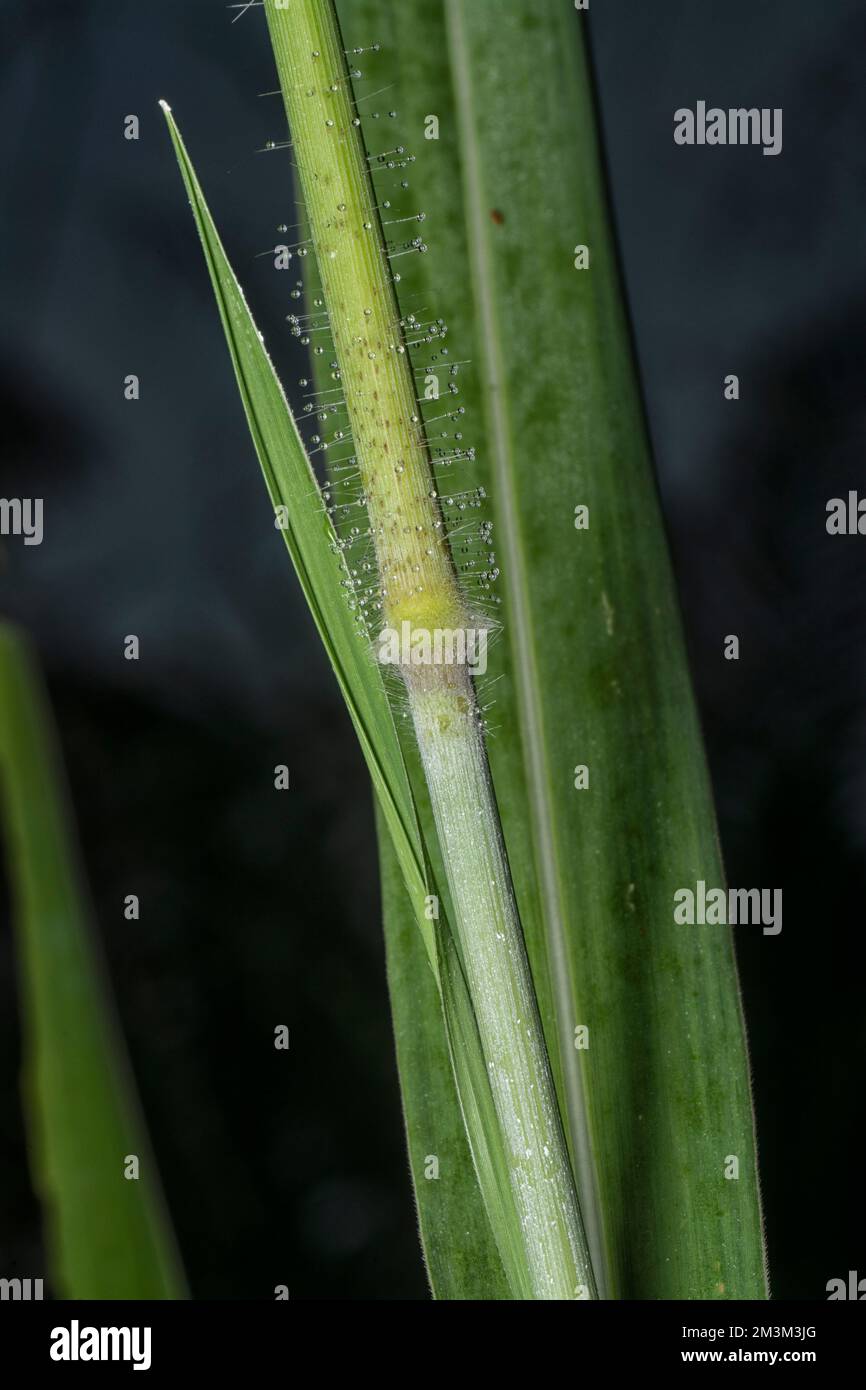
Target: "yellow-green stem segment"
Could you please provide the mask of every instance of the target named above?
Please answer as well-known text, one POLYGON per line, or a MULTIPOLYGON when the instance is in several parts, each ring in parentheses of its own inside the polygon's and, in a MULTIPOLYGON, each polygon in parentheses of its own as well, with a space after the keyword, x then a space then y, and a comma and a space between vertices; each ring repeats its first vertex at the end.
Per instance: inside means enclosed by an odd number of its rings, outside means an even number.
POLYGON ((294 0, 268 0, 266 9, 293 142, 293 156, 301 179, 326 308, 328 312, 376 554, 385 622, 397 628, 405 620, 427 627, 457 627, 467 616, 454 573, 434 485, 388 260, 383 252, 382 232, 339 31, 331 4, 294 0))
MULTIPOLYGON (((473 622, 456 577, 437 498, 414 385, 333 0, 266 0, 265 6, 326 307, 328 312, 378 567, 384 625, 398 629, 407 619, 414 629, 454 631, 473 622)), ((508 1157, 511 1186, 525 1253, 527 1284, 536 1299, 593 1298, 596 1291, 498 819, 471 676, 466 666, 406 666, 402 668, 455 914, 454 925, 487 1065, 492 1094, 508 1157)))

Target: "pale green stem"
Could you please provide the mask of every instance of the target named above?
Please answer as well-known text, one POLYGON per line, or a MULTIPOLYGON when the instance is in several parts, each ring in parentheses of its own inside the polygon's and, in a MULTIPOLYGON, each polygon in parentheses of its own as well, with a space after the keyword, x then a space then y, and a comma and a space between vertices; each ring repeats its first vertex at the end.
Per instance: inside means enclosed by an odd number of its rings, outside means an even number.
POLYGON ((458 927, 462 958, 488 1068, 489 1079, 509 1161, 513 1195, 524 1239, 531 1285, 538 1300, 597 1296, 559 1115, 543 1034, 514 896, 469 674, 463 669, 446 684, 440 671, 407 676, 412 713, 458 927))
MULTIPOLYGON (((476 627, 457 581, 439 507, 362 139, 358 124, 333 0, 266 0, 266 9, 325 302, 329 315, 379 571, 384 621, 397 629, 407 620, 415 632, 476 627)), ((597 1296, 498 818, 471 677, 466 666, 402 668, 454 909, 454 924, 505 1149, 532 1297, 542 1300, 597 1296)))

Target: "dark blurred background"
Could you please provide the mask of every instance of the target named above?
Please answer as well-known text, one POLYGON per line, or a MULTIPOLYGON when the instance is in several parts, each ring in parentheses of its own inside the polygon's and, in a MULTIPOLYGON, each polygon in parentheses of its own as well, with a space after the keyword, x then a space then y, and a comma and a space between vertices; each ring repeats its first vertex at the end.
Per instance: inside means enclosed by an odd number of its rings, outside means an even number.
MULTIPOLYGON (((1 608, 33 634, 51 684, 96 912, 167 1193, 196 1297, 267 1298, 284 1282, 294 1298, 425 1298, 403 1140, 386 993, 370 794, 362 760, 269 513, 157 99, 170 100, 269 346, 287 383, 304 371, 268 283, 275 226, 296 221, 286 160, 254 151, 282 133, 274 101, 256 95, 276 85, 260 9, 242 17, 212 0, 31 0, 3 5, 0 135, 3 199, 0 365, 3 495, 45 498, 45 544, 6 546, 0 573, 1 608), (290 765, 292 793, 273 791, 274 764, 290 765), (291 1026, 290 1053, 272 1049, 275 1024, 291 1026), (123 919, 125 894, 141 896, 141 921, 123 919), (140 635, 141 660, 123 660, 125 634, 140 635), (140 401, 123 400, 126 374, 141 377, 140 401), (123 139, 125 115, 140 116, 140 140, 123 139)), ((662 491, 676 561, 731 882, 783 887, 785 916, 781 937, 737 936, 750 1034, 771 1264, 777 1297, 825 1298, 826 1280, 866 1266, 862 1148, 866 854, 866 540, 825 535, 825 501, 863 484, 866 344, 866 17, 861 2, 598 0, 590 22, 611 185, 662 491), (784 108, 784 153, 675 147, 671 113, 696 102, 784 108), (720 659, 724 634, 741 636, 739 663, 720 659), (738 373, 742 399, 726 403, 720 383, 738 373)), ((0 942, 0 1273, 36 1276, 43 1267, 38 1216, 27 1174, 18 1089, 20 1050, 11 943, 5 909, 0 942)))

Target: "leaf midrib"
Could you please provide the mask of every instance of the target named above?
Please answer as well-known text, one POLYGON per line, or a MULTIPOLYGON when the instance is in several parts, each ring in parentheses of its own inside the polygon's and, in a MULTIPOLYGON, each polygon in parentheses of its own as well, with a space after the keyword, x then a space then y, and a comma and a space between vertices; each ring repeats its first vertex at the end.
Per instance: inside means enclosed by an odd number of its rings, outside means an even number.
POLYGON ((600 1299, 608 1297, 609 1270, 592 1137, 588 1120, 582 1072, 567 1024, 578 993, 570 972, 557 837, 551 813, 552 790, 524 561, 513 482, 513 457, 495 300, 494 279, 481 195, 484 185, 480 147, 476 132, 467 40, 462 18, 462 0, 444 0, 456 101, 457 135, 461 150, 467 233, 481 333, 480 345, 487 376, 486 396, 491 435, 491 464, 504 537, 503 575, 509 603, 509 637, 514 653, 513 665, 523 757, 531 806, 532 841, 541 891, 567 1114, 574 1146, 574 1158, 583 1219, 592 1256, 600 1299))

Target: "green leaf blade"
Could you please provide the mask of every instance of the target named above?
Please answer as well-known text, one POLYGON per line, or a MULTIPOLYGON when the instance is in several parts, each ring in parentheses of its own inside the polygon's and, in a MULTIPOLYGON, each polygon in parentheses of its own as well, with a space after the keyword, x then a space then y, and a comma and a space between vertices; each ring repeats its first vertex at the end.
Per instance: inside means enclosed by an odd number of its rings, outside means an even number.
POLYGON ((22 1006, 25 1117, 34 1184, 43 1209, 50 1285, 56 1297, 75 1299, 185 1299, 185 1282, 138 1103, 101 956, 92 929, 69 824, 49 706, 36 665, 23 639, 9 626, 0 626, 0 760, 4 840, 11 882, 22 1006), (138 1179, 126 1179, 125 1164, 131 1154, 139 1160, 138 1179))
POLYGON ((437 1301, 507 1300, 513 1297, 481 1198, 453 1074, 440 997, 426 957, 388 832, 379 816, 379 849, 389 989, 401 1085, 408 1154, 420 1233, 431 1289, 437 1301))
POLYGON ((283 391, 224 250, 170 108, 163 101, 162 106, 190 202, 220 314, 246 417, 273 506, 282 508, 282 533, 316 626, 343 693, 403 868, 416 902, 423 900, 425 889, 420 839, 403 761, 380 674, 355 625, 340 589, 333 528, 323 508, 315 479, 283 391))
POLYGON ((723 880, 710 790, 686 661, 606 207, 581 25, 570 7, 546 0, 538 4, 341 0, 350 44, 374 33, 396 55, 387 71, 400 121, 393 136, 417 153, 412 196, 426 214, 429 255, 402 261, 403 292, 445 317, 456 356, 474 362, 474 376, 460 387, 480 465, 472 480, 487 486, 494 503, 496 556, 502 569, 504 636, 491 650, 491 763, 538 996, 573 1146, 585 1216, 595 1208, 598 1260, 607 1266, 607 1296, 625 1298, 762 1298, 766 1287, 748 1067, 731 935, 727 928, 683 928, 672 921, 675 889, 723 880), (428 112, 439 114, 440 140, 421 139, 428 112), (584 1023, 591 1032, 588 1052, 574 1049, 574 1029, 584 1023), (575 531, 574 506, 590 507, 590 530, 575 531), (573 268, 578 244, 590 246, 590 270, 573 268), (590 789, 574 789, 574 767, 590 767, 590 789), (740 1178, 724 1178, 726 1156, 739 1156, 740 1178))
MULTIPOLYGON (((403 1092, 410 1143, 429 1113, 428 1082, 436 1096, 444 1151, 453 1156, 447 1210, 460 1212, 461 1228, 472 1233, 470 1249, 459 1255, 444 1249, 431 1231, 443 1230, 442 1205, 413 1162, 421 1230, 436 1297, 485 1298, 525 1296, 524 1270, 509 1193, 508 1164, 494 1123, 491 1097, 474 1017, 450 932, 447 891, 435 889, 441 878, 441 859, 429 810, 423 803, 425 792, 415 748, 401 746, 380 672, 352 620, 339 584, 333 552, 334 532, 319 502, 315 482, 291 413, 219 238, 170 109, 162 104, 201 240, 250 429, 273 504, 285 507, 291 524, 284 532, 291 558, 344 695, 369 768, 403 882, 389 872, 388 901, 413 914, 410 924, 401 916, 402 940, 389 939, 390 975, 412 977, 412 992, 400 1001, 412 1012, 404 1028, 394 1008, 401 1055, 426 1056, 425 1090, 403 1092), (466 1162, 466 1139, 460 1144, 461 1106, 449 1064, 449 1039, 460 1039, 450 1058, 475 1141, 474 1153, 483 1193, 474 1166, 466 1162), (426 895, 435 890, 441 904, 436 931, 425 913, 426 895), (442 988, 442 996, 432 995, 420 962, 442 988), (422 956, 405 933, 407 924, 426 948, 422 956), (411 1026, 420 1031, 424 1047, 406 1032, 411 1026), (497 1227, 495 1243, 489 1221, 497 1227)), ((382 846, 383 862, 393 868, 390 846, 382 846)))

